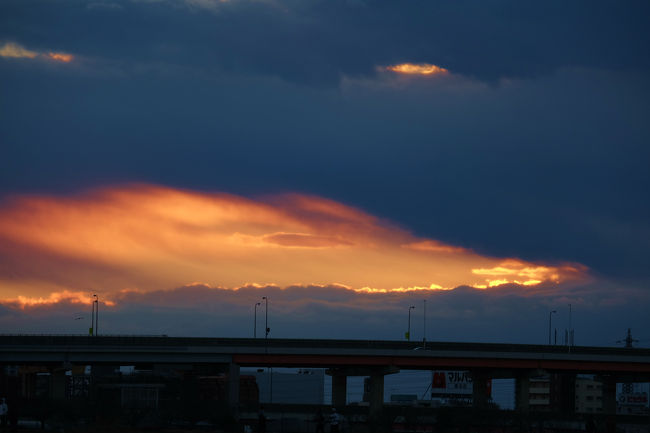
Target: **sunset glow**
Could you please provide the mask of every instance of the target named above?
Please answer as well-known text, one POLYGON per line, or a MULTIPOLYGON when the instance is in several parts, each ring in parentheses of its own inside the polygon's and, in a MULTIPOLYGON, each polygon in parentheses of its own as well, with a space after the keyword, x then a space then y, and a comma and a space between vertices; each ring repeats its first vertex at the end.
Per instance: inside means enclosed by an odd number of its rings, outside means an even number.
POLYGON ((74 57, 70 54, 60 53, 57 53, 51 52, 46 54, 48 58, 53 60, 62 62, 67 63, 72 61, 74 57))
POLYGON ((42 60, 51 60, 64 63, 68 63, 74 60, 74 56, 71 54, 59 52, 39 52, 28 49, 18 44, 11 42, 9 42, 0 47, 0 57, 17 59, 21 58, 25 59, 42 60))
POLYGON ((424 63, 415 64, 411 63, 404 63, 395 65, 387 66, 386 69, 387 70, 401 74, 430 76, 431 75, 447 74, 449 70, 432 64, 424 63))
POLYGON ((27 49, 17 44, 13 43, 5 43, 0 49, 0 56, 7 58, 27 58, 32 59, 38 56, 38 53, 27 49))
MULTIPOLYGON (((44 297, 40 296, 36 297, 32 296, 24 296, 20 295, 15 298, 2 299, 2 302, 8 304, 13 304, 23 309, 27 307, 39 306, 56 304, 62 302, 66 302, 72 304, 91 305, 94 299, 89 293, 81 292, 73 292, 66 290, 62 292, 53 292, 44 297)), ((116 304, 109 300, 102 300, 102 303, 109 306, 113 306, 116 304)))
POLYGON ((60 302, 88 302, 86 290, 102 289, 104 301, 111 302, 124 289, 146 292, 190 285, 197 281, 209 286, 234 290, 243 286, 338 286, 360 293, 399 293, 452 289, 461 285, 486 288, 507 284, 531 286, 545 283, 557 284, 584 278, 586 270, 578 265, 550 265, 481 256, 469 250, 430 239, 419 238, 404 230, 386 224, 370 214, 334 201, 314 196, 287 194, 256 200, 221 193, 207 194, 149 185, 100 189, 83 195, 69 197, 23 196, 5 203, 0 209, 0 255, 5 266, 0 275, 0 298, 25 305, 60 302), (54 290, 50 287, 65 287, 66 291, 54 290))

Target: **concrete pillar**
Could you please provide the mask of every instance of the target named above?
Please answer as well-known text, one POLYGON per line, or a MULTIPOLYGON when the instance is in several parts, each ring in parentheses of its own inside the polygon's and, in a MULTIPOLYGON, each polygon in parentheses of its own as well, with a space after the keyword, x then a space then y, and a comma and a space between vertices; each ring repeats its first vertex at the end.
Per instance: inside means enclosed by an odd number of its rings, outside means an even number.
POLYGON ((337 407, 344 407, 347 402, 347 376, 343 374, 336 374, 332 376, 332 406, 337 407))
POLYGON ((602 399, 603 409, 603 414, 612 415, 616 415, 616 409, 617 405, 616 400, 616 381, 614 377, 610 375, 600 377, 602 380, 602 386, 603 395, 602 399))
POLYGON ((55 370, 51 372, 50 379, 50 398, 54 400, 62 400, 66 398, 67 377, 64 370, 55 370))
POLYGON ((515 402, 515 406, 516 410, 524 413, 528 413, 530 408, 529 401, 530 403, 530 379, 527 375, 523 374, 516 377, 515 402))
POLYGON ((475 408, 484 409, 488 407, 488 402, 489 398, 488 393, 488 387, 487 385, 489 377, 486 371, 478 370, 474 370, 470 373, 472 374, 473 390, 472 396, 473 398, 473 407, 475 408))
POLYGON ((556 413, 568 415, 575 413, 575 389, 576 375, 572 373, 563 372, 565 373, 554 373, 550 374, 550 398, 551 410, 556 413))
POLYGON ((239 365, 234 363, 230 363, 228 367, 229 368, 228 375, 228 383, 227 390, 228 394, 227 398, 229 407, 233 412, 236 416, 239 406, 240 377, 240 369, 239 365))
POLYGON ((384 375, 380 373, 371 375, 369 379, 369 417, 372 419, 377 419, 380 415, 383 408, 384 392, 384 375))
POLYGON ((616 433, 616 410, 617 406, 616 397, 616 377, 609 375, 602 376, 603 389, 603 413, 605 417, 606 433, 616 433))

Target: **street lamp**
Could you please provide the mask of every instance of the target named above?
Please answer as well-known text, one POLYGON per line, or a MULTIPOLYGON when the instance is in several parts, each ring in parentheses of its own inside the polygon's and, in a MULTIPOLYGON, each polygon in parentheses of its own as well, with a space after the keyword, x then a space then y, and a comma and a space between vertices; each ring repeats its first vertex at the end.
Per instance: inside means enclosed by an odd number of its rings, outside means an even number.
POLYGON ((573 341, 572 318, 572 304, 568 304, 569 308, 569 332, 568 336, 569 348, 573 345, 573 341))
POLYGON ((426 299, 424 299, 423 302, 423 348, 426 349, 426 299))
POLYGON ((257 329, 256 325, 256 321, 257 307, 261 305, 261 303, 259 302, 257 302, 254 307, 254 338, 256 338, 256 329, 257 329))
POLYGON ((551 333, 552 325, 551 327, 552 319, 552 314, 556 313, 556 310, 553 310, 549 312, 549 343, 547 344, 551 345, 551 333))
POLYGON ((89 334, 92 336, 95 335, 95 337, 98 333, 97 328, 98 330, 98 296, 95 294, 93 294, 94 299, 92 303, 91 326, 89 330, 89 334))
POLYGON ((95 306, 96 304, 95 311, 95 324, 94 329, 95 335, 99 335, 98 332, 98 322, 99 302, 98 297, 95 293, 94 297, 96 298, 95 301, 95 306))
POLYGON ((89 329, 89 336, 93 336, 94 334, 94 322, 95 308, 95 304, 93 299, 91 296, 91 305, 92 309, 91 316, 91 321, 89 329))
POLYGON ((268 326, 268 297, 265 296, 261 298, 264 300, 265 300, 265 339, 267 339, 270 331, 270 329, 268 326))
POLYGON ((411 310, 415 308, 415 306, 409 306, 408 311, 408 329, 406 335, 407 341, 410 341, 410 337, 411 321, 411 310))

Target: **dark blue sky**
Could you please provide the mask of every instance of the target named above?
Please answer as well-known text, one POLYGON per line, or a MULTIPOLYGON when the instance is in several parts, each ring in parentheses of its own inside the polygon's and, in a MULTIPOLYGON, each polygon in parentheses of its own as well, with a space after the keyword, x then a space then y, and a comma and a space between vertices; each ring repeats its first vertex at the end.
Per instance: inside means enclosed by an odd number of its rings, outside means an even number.
POLYGON ((69 64, 44 59, 0 56, 0 192, 4 197, 24 193, 68 193, 91 187, 141 181, 204 191, 224 191, 254 197, 270 193, 294 191, 324 196, 363 209, 424 236, 473 249, 484 254, 547 261, 575 261, 588 266, 593 274, 629 289, 649 290, 650 262, 650 55, 650 4, 646 1, 541 1, 235 0, 85 1, 63 0, 3 0, 0 4, 0 47, 12 43, 37 53, 60 52, 75 56, 69 64), (436 64, 450 71, 445 76, 401 77, 382 68, 403 62, 436 64))

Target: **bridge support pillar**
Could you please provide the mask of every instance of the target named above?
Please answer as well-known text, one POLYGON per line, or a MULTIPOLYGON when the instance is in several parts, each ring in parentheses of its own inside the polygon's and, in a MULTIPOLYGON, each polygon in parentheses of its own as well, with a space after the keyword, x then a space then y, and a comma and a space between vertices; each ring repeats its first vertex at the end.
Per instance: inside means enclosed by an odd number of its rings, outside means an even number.
POLYGON ((50 384, 49 388, 50 398, 54 400, 62 400, 66 398, 66 392, 67 378, 65 370, 58 369, 51 372, 50 379, 50 384))
POLYGON ((515 404, 516 410, 525 413, 529 412, 530 404, 529 406, 530 398, 530 377, 526 374, 522 374, 515 378, 516 383, 515 396, 515 404))
POLYGON ((228 394, 227 398, 230 410, 237 417, 239 406, 240 375, 240 366, 234 363, 230 363, 229 365, 227 390, 228 394))
POLYGON ((550 376, 550 403, 553 412, 570 415, 575 413, 575 386, 576 376, 574 373, 564 372, 559 373, 552 373, 550 376))
POLYGON ((332 406, 337 407, 344 407, 347 402, 347 376, 343 374, 333 374, 332 377, 332 406))
POLYGON ((488 380, 490 379, 487 371, 483 370, 473 370, 472 373, 473 391, 472 395, 473 401, 473 408, 484 409, 488 407, 488 402, 489 398, 488 391, 488 380))
POLYGON ((378 420, 381 414, 383 408, 384 392, 384 374, 380 373, 370 375, 369 380, 369 418, 372 420, 378 420))
POLYGON ((616 397, 616 378, 611 375, 601 376, 603 387, 602 389, 603 393, 602 401, 603 407, 603 414, 605 415, 606 423, 606 429, 607 433, 614 433, 616 430, 616 410, 617 406, 616 397))

